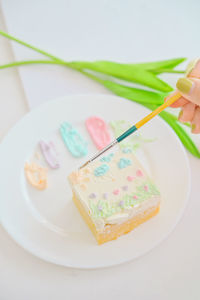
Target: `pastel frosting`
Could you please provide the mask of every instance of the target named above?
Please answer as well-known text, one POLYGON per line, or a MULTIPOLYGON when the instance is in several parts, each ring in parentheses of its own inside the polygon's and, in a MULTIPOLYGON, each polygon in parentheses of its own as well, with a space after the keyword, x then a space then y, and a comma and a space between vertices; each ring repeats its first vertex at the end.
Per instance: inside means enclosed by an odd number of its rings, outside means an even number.
POLYGON ((111 141, 111 137, 109 132, 108 127, 105 121, 101 118, 96 116, 91 116, 93 117, 88 118, 85 123, 87 129, 93 141, 97 148, 98 149, 100 150, 107 146, 111 141))
POLYGON ((52 141, 46 142, 42 140, 39 143, 41 151, 47 163, 52 169, 56 169, 60 167, 60 164, 58 160, 58 156, 56 151, 54 143, 52 141))
MULTIPOLYGON (((140 135, 141 134, 137 132, 135 133, 124 140, 119 144, 120 147, 124 153, 133 152, 137 150, 139 148, 145 143, 155 141, 152 139, 145 139, 140 135)), ((118 120, 110 122, 110 125, 116 138, 118 137, 132 126, 132 124, 126 120, 118 120)))
POLYGON ((147 175, 144 169, 135 157, 133 153, 129 152, 125 153, 121 150, 111 155, 111 160, 105 162, 102 158, 91 163, 87 167, 74 172, 68 177, 73 191, 93 220, 99 230, 103 230, 104 226, 108 224, 117 224, 131 217, 145 207, 145 209, 151 208, 153 205, 157 205, 160 200, 160 194, 154 183, 152 181, 147 175), (85 187, 83 189, 82 185, 83 183, 85 187))
POLYGON ((46 189, 47 185, 47 169, 33 162, 30 163, 26 162, 24 168, 26 177, 29 183, 34 187, 39 190, 43 190, 46 189))
POLYGON ((65 122, 60 126, 60 133, 62 137, 64 143, 68 149, 71 154, 75 157, 81 157, 87 155, 88 151, 88 145, 84 138, 82 136, 78 131, 76 128, 72 127, 71 123, 65 122))

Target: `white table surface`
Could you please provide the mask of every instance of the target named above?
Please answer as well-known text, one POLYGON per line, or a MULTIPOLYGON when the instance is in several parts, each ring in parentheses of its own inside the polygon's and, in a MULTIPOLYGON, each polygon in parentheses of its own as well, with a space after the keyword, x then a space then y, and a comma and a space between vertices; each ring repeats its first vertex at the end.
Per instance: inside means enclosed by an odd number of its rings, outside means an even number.
MULTIPOLYGON (((165 241, 152 251, 144 256, 136 260, 117 267, 92 271, 80 270, 75 270, 57 266, 42 261, 26 252, 11 239, 2 227, 0 227, 0 300, 10 300, 14 299, 27 300, 78 299, 139 299, 143 300, 178 299, 199 299, 200 295, 199 284, 200 258, 200 242, 198 230, 200 227, 200 220, 199 216, 200 206, 200 195, 199 191, 200 175, 200 161, 188 155, 192 172, 192 189, 188 205, 183 217, 171 235, 165 241)), ((18 120, 28 111, 27 102, 27 95, 25 96, 24 89, 17 70, 5 70, 0 72, 1 109, 0 110, 0 138, 1 140, 9 129, 18 120)), ((10 46, 5 39, 0 38, 0 63, 5 63, 14 59, 10 46)), ((0 28, 5 29, 3 21, 3 15, 0 11, 0 28)))

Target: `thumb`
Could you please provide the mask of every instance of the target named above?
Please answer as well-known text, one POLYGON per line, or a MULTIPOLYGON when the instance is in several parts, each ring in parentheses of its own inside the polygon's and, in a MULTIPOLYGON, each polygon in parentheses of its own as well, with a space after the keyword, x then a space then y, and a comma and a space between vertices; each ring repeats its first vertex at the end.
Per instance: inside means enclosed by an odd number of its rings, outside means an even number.
POLYGON ((183 77, 185 78, 180 78, 177 82, 176 86, 177 88, 184 98, 199 106, 200 106, 200 79, 194 78, 189 78, 183 77))

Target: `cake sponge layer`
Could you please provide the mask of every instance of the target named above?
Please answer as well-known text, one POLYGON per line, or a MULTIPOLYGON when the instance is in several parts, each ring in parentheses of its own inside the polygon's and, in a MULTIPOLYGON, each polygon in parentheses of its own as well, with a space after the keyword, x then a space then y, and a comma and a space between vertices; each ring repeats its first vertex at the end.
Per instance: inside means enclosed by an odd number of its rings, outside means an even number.
POLYGON ((104 232, 101 232, 97 231, 96 227, 89 215, 87 213, 82 204, 79 200, 74 194, 73 196, 73 200, 81 215, 94 235, 99 245, 109 241, 114 240, 123 235, 127 233, 128 233, 141 224, 148 220, 159 212, 160 206, 160 204, 154 207, 149 208, 142 213, 135 216, 121 224, 112 224, 106 225, 103 231, 104 232))

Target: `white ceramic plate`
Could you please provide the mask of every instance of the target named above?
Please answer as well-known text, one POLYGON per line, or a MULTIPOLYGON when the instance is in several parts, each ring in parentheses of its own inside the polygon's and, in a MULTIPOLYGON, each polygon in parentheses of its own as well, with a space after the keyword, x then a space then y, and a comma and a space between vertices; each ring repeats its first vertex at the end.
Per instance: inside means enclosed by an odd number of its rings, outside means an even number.
POLYGON ((158 116, 141 130, 142 135, 147 138, 157 138, 154 142, 145 144, 138 154, 151 173, 161 191, 162 197, 161 211, 158 215, 126 235, 114 241, 98 246, 93 236, 80 216, 71 199, 71 192, 67 180, 67 175, 83 163, 88 157, 77 159, 73 158, 65 147, 59 135, 58 128, 63 121, 68 121, 78 128, 89 142, 89 150, 90 156, 96 151, 84 126, 85 119, 90 116, 97 115, 108 121, 126 119, 134 123, 147 114, 148 110, 130 101, 118 97, 107 95, 92 95, 84 96, 79 95, 75 96, 69 96, 50 102, 27 114, 9 133, 0 146, 0 214, 2 225, 18 244, 40 258, 53 263, 78 268, 96 268, 116 265, 133 259, 142 255, 160 243, 173 229, 182 215, 190 191, 190 172, 185 151, 175 134, 158 116), (54 141, 58 151, 62 167, 58 170, 49 170, 49 186, 47 190, 41 191, 36 190, 27 184, 24 174, 24 163, 33 157, 39 139, 50 139, 54 141))

